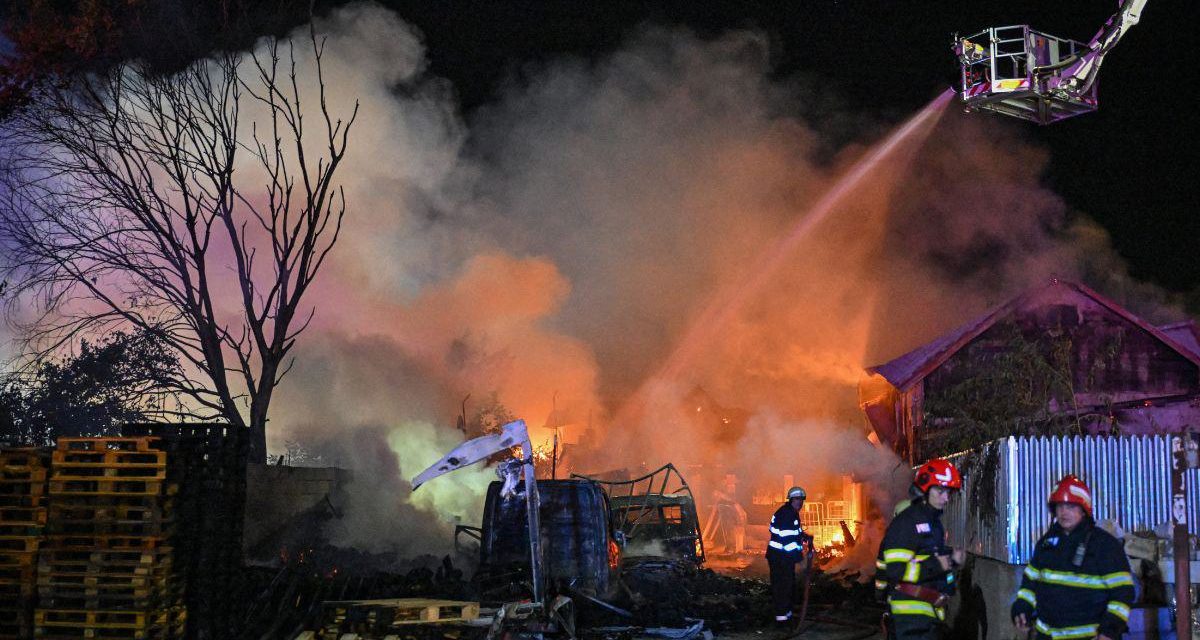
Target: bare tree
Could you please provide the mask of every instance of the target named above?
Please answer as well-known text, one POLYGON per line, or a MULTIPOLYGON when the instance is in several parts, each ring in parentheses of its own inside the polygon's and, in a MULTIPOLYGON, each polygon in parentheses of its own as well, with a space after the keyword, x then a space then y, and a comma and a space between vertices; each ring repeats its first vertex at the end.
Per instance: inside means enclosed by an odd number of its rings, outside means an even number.
POLYGON ((266 460, 265 429, 273 390, 294 363, 291 352, 316 309, 304 297, 337 240, 346 208, 345 191, 334 182, 359 105, 340 115, 330 112, 321 65, 323 42, 310 33, 316 89, 302 90, 296 46, 291 40, 273 40, 253 54, 227 54, 198 63, 175 75, 159 76, 131 63, 101 77, 93 76, 43 88, 3 127, 0 197, 0 242, 10 308, 24 314, 25 343, 30 356, 44 358, 88 335, 130 328, 160 335, 191 373, 173 381, 174 391, 188 398, 192 418, 221 419, 251 429, 251 458, 266 460))

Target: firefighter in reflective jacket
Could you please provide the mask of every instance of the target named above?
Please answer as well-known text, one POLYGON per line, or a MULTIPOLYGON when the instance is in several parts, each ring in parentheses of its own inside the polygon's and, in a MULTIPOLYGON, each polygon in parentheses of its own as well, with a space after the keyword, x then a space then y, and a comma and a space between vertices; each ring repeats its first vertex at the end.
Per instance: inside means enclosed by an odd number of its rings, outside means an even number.
POLYGON ((1100 640, 1117 640, 1126 629, 1132 601, 1135 595, 1130 566, 1122 545, 1113 535, 1094 525, 1091 492, 1086 484, 1073 475, 1066 475, 1048 498, 1048 505, 1055 520, 1035 548, 1033 556, 1025 569, 1022 584, 1012 608, 1013 625, 1024 635, 1032 626, 1041 640, 1062 640, 1096 637, 1100 640))
POLYGON ((954 587, 954 570, 964 562, 965 554, 961 549, 951 550, 946 543, 946 537, 940 517, 953 492, 962 488, 962 478, 956 467, 945 459, 932 459, 917 469, 911 491, 912 499, 909 505, 897 514, 887 528, 877 558, 876 587, 888 602, 892 637, 904 640, 927 640, 936 638, 939 632, 938 624, 944 617, 944 606, 954 587))
POLYGON ((806 497, 805 491, 799 487, 792 487, 787 494, 788 501, 779 507, 771 519, 770 528, 770 535, 766 557, 769 567, 773 606, 776 622, 786 622, 791 618, 794 605, 796 564, 804 562, 807 550, 811 545, 813 539, 802 530, 800 514, 806 497))

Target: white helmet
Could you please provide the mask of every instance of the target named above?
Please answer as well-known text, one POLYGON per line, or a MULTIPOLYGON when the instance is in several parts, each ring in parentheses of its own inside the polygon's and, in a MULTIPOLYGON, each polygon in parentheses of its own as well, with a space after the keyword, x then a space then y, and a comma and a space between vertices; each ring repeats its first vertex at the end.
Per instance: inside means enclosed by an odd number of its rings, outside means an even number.
POLYGON ((795 498, 806 499, 806 492, 802 488, 798 486, 794 486, 788 490, 787 494, 788 500, 795 498))

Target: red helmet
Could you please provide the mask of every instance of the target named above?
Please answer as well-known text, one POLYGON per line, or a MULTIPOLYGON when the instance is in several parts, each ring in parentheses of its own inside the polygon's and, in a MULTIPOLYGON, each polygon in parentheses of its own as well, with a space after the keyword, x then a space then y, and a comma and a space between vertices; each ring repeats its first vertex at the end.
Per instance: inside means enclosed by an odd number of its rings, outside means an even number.
POLYGON ((924 493, 934 486, 940 486, 952 489, 962 489, 962 479, 959 471, 953 464, 943 458, 936 458, 930 460, 917 469, 913 485, 924 493))
POLYGON ((1048 504, 1052 511, 1056 503, 1070 503, 1080 505, 1090 518, 1093 513, 1093 504, 1091 492, 1087 484, 1072 474, 1068 474, 1062 478, 1048 499, 1048 504))

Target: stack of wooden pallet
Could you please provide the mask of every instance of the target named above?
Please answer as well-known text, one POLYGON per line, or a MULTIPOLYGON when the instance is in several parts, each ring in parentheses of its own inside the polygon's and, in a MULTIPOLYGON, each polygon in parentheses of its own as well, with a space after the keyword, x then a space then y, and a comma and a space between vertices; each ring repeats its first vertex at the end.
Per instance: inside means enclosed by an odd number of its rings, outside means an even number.
POLYGON ((150 436, 156 438, 154 446, 168 454, 167 481, 181 487, 175 498, 177 520, 188 524, 179 530, 173 541, 177 567, 187 574, 186 605, 189 615, 188 636, 200 640, 232 637, 244 621, 235 615, 243 608, 235 600, 238 590, 230 587, 241 582, 242 549, 247 455, 246 429, 221 425, 197 424, 144 424, 123 426, 124 435, 150 436))
POLYGON ((39 552, 37 579, 38 604, 34 616, 35 633, 39 638, 162 639, 183 637, 187 613, 183 605, 185 577, 176 564, 171 544, 175 531, 175 496, 179 486, 167 481, 167 454, 157 448, 156 438, 59 438, 50 466, 47 530, 39 552))
POLYGON ((0 640, 31 638, 33 631, 34 580, 36 572, 38 548, 47 518, 46 499, 48 454, 46 449, 24 448, 0 449, 0 640))

